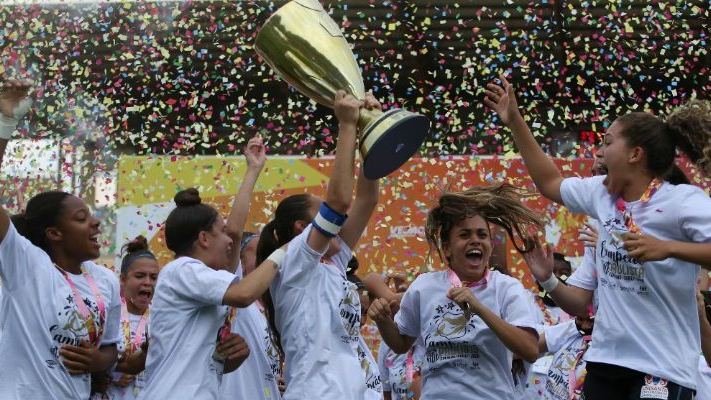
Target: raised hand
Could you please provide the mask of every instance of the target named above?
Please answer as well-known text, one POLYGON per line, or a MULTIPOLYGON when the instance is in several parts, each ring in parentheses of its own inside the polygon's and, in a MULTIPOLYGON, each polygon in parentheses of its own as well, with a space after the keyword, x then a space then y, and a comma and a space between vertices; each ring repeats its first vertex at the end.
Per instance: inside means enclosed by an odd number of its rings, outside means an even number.
POLYGON ((21 118, 25 115, 31 106, 32 102, 32 96, 35 93, 30 93, 33 83, 31 81, 11 80, 6 80, 0 89, 0 111, 5 117, 19 120, 21 118))
POLYGON ((503 73, 500 77, 502 86, 491 83, 487 84, 487 89, 484 90, 486 97, 484 100, 485 104, 496 112, 504 124, 508 126, 516 119, 520 117, 520 113, 518 107, 513 87, 506 79, 503 73))
POLYGON ((364 106, 364 102, 359 100, 358 99, 342 90, 339 90, 336 94, 334 100, 334 109, 340 125, 347 125, 356 126, 360 115, 360 108, 364 106))
POLYGON ((552 247, 548 244, 542 245, 538 238, 531 237, 527 239, 532 245, 532 250, 522 254, 523 257, 533 275, 539 282, 543 282, 547 280, 552 276, 553 272, 554 261, 552 247))
POLYGON ((366 98, 364 103, 364 107, 370 110, 382 110, 382 106, 380 102, 375 98, 372 92, 373 91, 370 91, 366 92, 366 98))
POLYGON ((263 137, 258 134, 250 139, 245 147, 244 154, 249 168, 257 169, 261 171, 266 161, 266 149, 264 143, 263 137))

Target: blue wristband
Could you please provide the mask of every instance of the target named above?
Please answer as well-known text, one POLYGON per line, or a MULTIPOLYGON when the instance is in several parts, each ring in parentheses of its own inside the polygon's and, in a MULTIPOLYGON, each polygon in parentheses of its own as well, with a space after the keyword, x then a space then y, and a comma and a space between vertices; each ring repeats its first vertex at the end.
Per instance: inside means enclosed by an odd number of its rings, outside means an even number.
POLYGON ((319 211, 311 224, 318 230, 326 236, 331 237, 336 236, 340 231, 341 227, 347 219, 347 215, 341 214, 334 210, 325 202, 323 202, 320 207, 319 211))

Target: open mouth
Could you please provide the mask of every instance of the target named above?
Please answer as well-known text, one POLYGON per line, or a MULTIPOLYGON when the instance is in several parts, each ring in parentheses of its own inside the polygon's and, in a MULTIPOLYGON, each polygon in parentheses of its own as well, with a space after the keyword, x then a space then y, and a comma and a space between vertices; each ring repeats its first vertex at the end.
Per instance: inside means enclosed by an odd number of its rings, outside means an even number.
POLYGON ((148 301, 150 300, 152 293, 152 291, 148 290, 142 290, 138 292, 138 297, 143 300, 148 301))
POLYGON ((472 249, 466 253, 466 257, 469 261, 477 263, 481 262, 481 261, 483 257, 483 252, 479 249, 472 249))
POLYGON ((90 236, 89 239, 92 243, 98 246, 100 245, 99 240, 99 235, 97 232, 97 234, 90 236))

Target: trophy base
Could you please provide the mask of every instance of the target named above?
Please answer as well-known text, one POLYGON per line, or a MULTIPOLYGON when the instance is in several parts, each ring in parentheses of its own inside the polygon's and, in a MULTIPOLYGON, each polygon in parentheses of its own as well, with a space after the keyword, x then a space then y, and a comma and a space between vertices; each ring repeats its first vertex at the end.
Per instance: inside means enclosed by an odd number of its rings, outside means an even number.
POLYGON ((385 113, 379 118, 371 122, 365 129, 362 135, 360 148, 363 159, 364 177, 373 180, 387 176, 409 160, 412 156, 421 146, 429 131, 429 120, 424 116, 400 109, 394 109, 385 113))

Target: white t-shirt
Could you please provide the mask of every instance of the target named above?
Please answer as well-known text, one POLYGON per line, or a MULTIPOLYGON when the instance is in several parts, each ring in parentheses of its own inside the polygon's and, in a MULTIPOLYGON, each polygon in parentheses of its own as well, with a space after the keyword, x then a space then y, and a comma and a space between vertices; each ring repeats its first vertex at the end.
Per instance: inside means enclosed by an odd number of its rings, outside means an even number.
POLYGON ((549 367, 545 389, 544 400, 569 400, 569 383, 571 370, 575 365, 577 359, 579 361, 575 369, 575 374, 576 382, 581 376, 584 380, 585 363, 582 359, 582 354, 585 350, 586 345, 583 337, 577 329, 574 319, 555 326, 545 326, 544 331, 548 351, 553 354, 552 360, 549 367))
POLYGON ((2 285, 0 281, 0 341, 2 338, 2 334, 4 322, 5 318, 4 319, 3 302, 2 285))
POLYGON ((366 393, 363 400, 383 400, 383 391, 381 374, 377 363, 362 336, 359 336, 358 347, 358 357, 366 378, 366 393))
MULTIPOLYGON (((70 376, 58 355, 58 350, 65 344, 78 345, 81 339, 90 340, 82 315, 75 306, 72 290, 62 273, 55 267, 47 254, 18 233, 14 226, 10 225, 8 232, 0 245, 0 277, 3 283, 3 311, 4 334, 0 347, 0 399, 90 399, 90 375, 70 376)), ((111 345, 119 342, 120 304, 118 280, 113 272, 92 262, 84 262, 83 267, 91 276, 98 288, 105 306, 105 319, 101 345, 111 345)), ((83 275, 68 274, 93 316, 99 316, 99 308, 92 290, 83 275)))
POLYGON ((703 355, 700 355, 698 363, 697 390, 695 400, 711 400, 711 369, 708 365, 703 355))
POLYGON ((411 390, 411 383, 407 383, 407 366, 406 366, 408 354, 412 351, 412 358, 413 380, 419 376, 422 365, 422 347, 416 344, 407 353, 401 354, 394 353, 387 345, 385 341, 381 341, 380 348, 378 354, 378 364, 382 379, 383 392, 391 392, 391 400, 409 400, 408 394, 411 390))
POLYGON ((281 374, 281 370, 279 353, 268 328, 268 323, 257 302, 248 307, 237 311, 232 327, 232 332, 239 334, 244 338, 250 350, 250 355, 237 370, 224 376, 220 389, 220 399, 258 399, 277 400, 281 398, 277 381, 281 374))
MULTIPOLYGON (((138 394, 145 386, 147 379, 147 374, 145 370, 134 377, 134 380, 128 385, 123 388, 112 383, 108 388, 104 395, 96 395, 92 398, 104 400, 132 400, 136 399, 138 394)), ((135 337, 135 333, 142 319, 142 315, 136 315, 128 313, 131 341, 135 337)), ((120 354, 124 353, 126 349, 126 339, 123 330, 123 326, 121 326, 121 340, 117 347, 120 354)), ((113 381, 118 381, 123 374, 119 372, 112 372, 111 376, 113 381)), ((145 342, 146 338, 147 329, 143 329, 142 342, 145 342)))
MULTIPOLYGON (((513 355, 478 315, 472 314, 468 320, 461 308, 445 296, 452 285, 448 276, 449 270, 421 274, 407 290, 402 300, 400 309, 394 318, 401 334, 421 339, 424 344, 425 352, 422 374, 422 397, 429 400, 450 399, 453 392, 467 398, 486 399, 513 399, 515 390, 511 371, 513 355)), ((470 289, 483 305, 512 325, 535 330, 537 326, 529 294, 519 281, 496 271, 491 271, 487 285, 470 289)))
MULTIPOLYGON (((697 265, 676 259, 642 263, 630 257, 620 241, 615 237, 627 231, 622 214, 615 205, 616 198, 612 197, 602 183, 604 176, 584 179, 570 178, 564 180, 560 189, 565 204, 572 212, 582 212, 600 221, 600 227, 595 268, 597 275, 598 308, 592 346, 586 353, 586 361, 614 364, 663 378, 689 388, 695 388, 697 366, 696 362, 700 349, 699 323, 696 310, 695 287, 699 269, 697 265), (660 326, 665 331, 660 335, 660 326)), ((673 185, 665 182, 648 202, 635 201, 626 205, 643 233, 661 240, 675 240, 687 242, 711 242, 711 200, 700 188, 689 185, 673 185)), ((569 283, 576 284, 582 280, 577 277, 569 283)))
POLYGON ((290 242, 282 260, 281 270, 271 285, 271 294, 275 307, 275 319, 286 358, 286 390, 283 399, 316 399, 363 400, 366 391, 365 377, 358 358, 357 349, 360 332, 360 300, 355 285, 346 279, 345 268, 353 253, 342 240, 340 252, 332 258, 333 265, 319 262, 323 255, 309 247, 307 240, 311 228, 310 224, 304 231, 290 242))
POLYGON ((159 275, 150 311, 149 323, 150 329, 150 344, 146 364, 148 379, 146 386, 139 394, 139 399, 217 399, 219 386, 224 364, 213 359, 213 355, 218 341, 219 330, 224 323, 229 308, 221 305, 225 293, 235 278, 234 274, 224 270, 213 270, 200 261, 189 257, 181 257, 164 266, 159 275))

